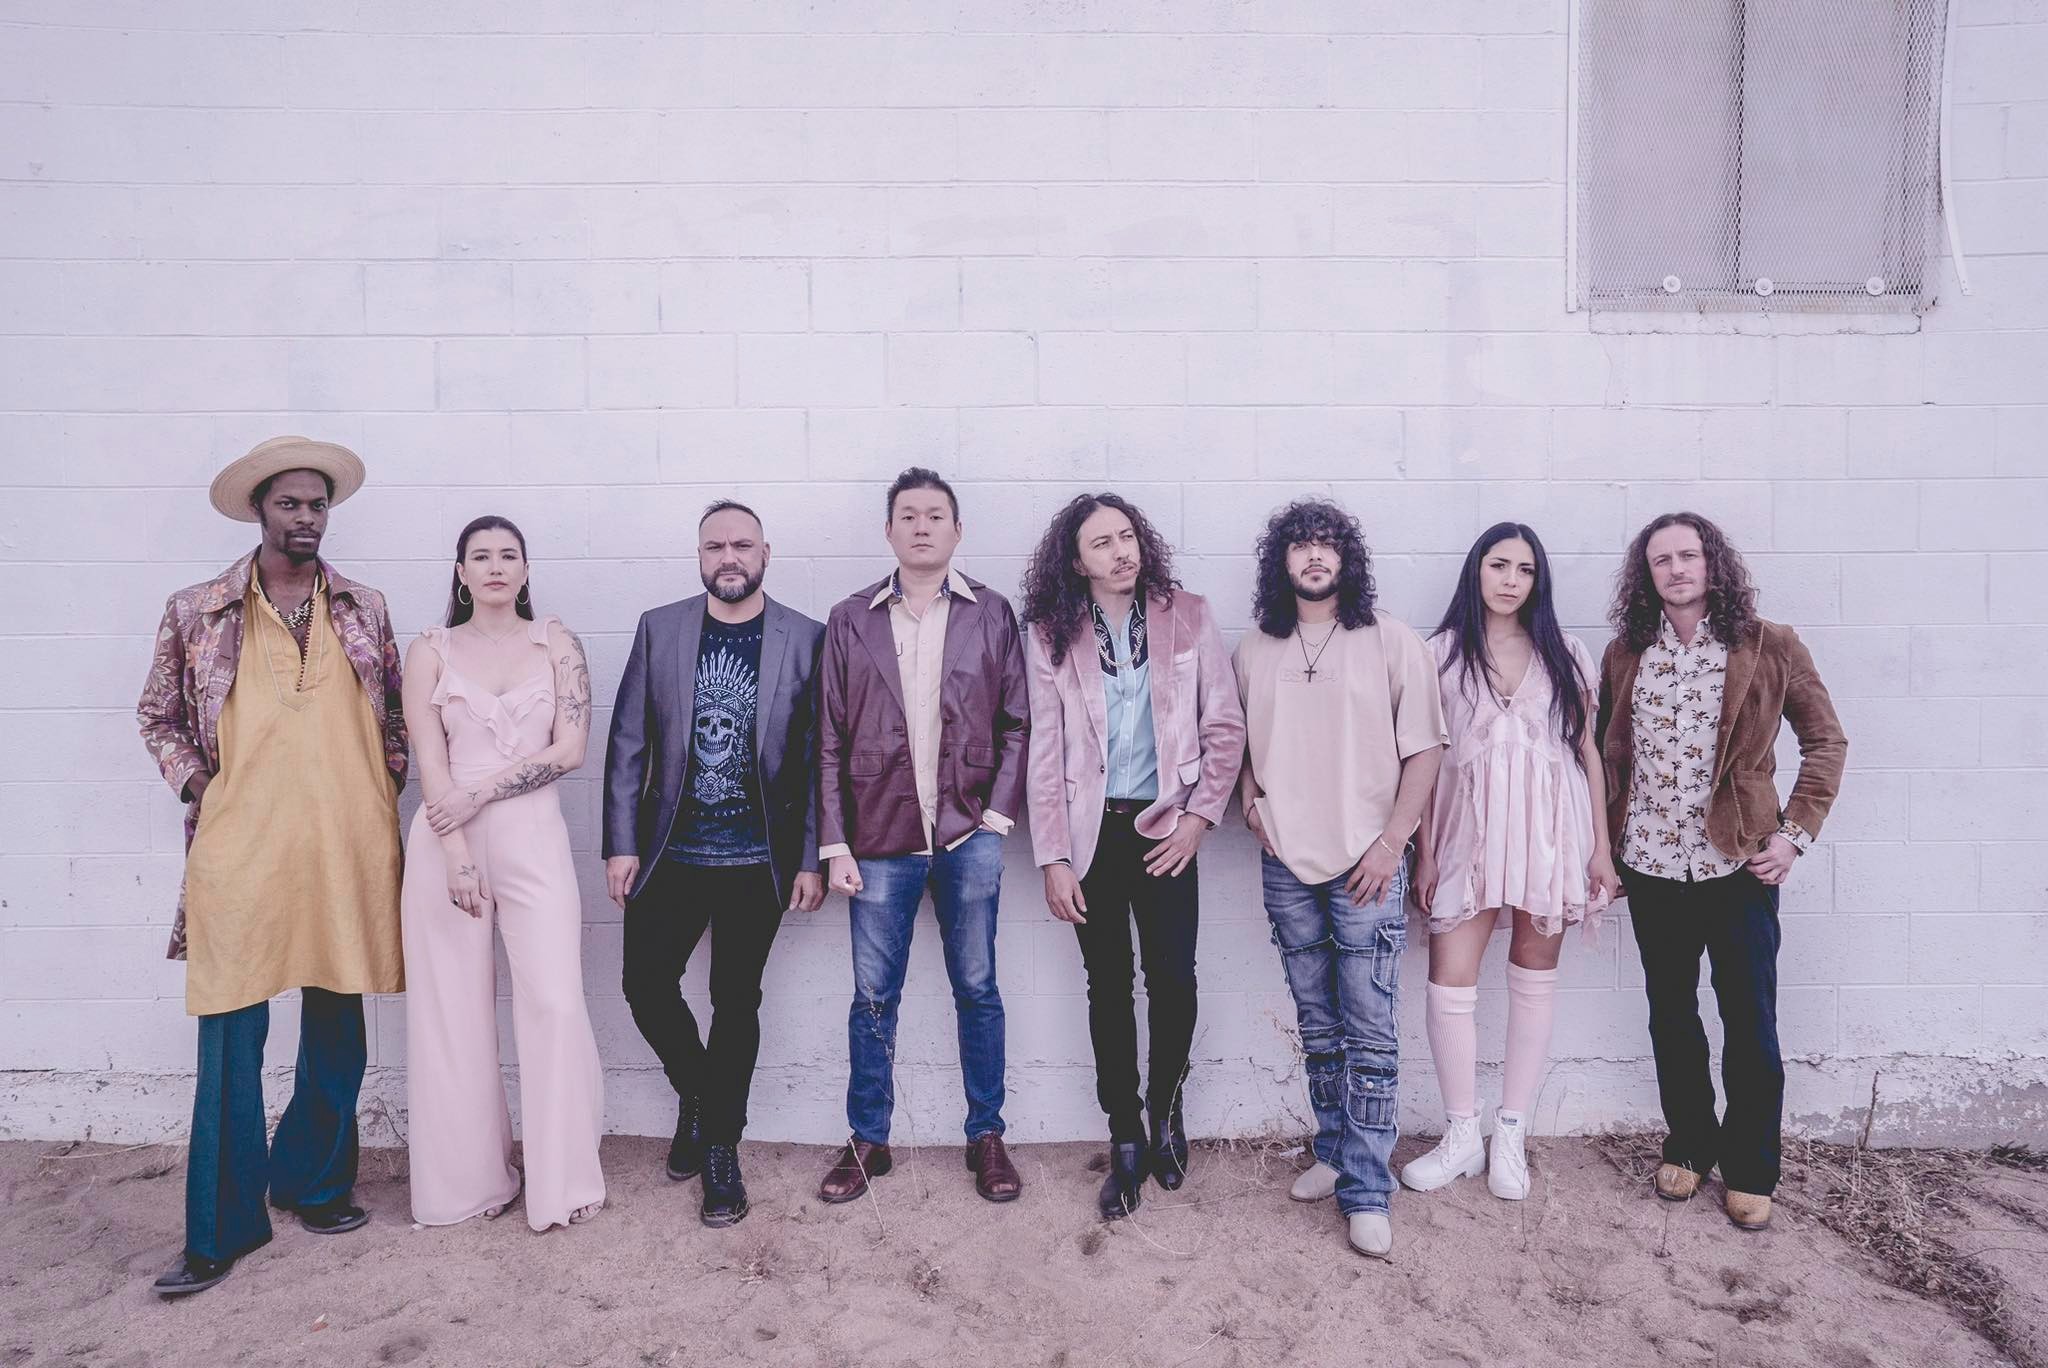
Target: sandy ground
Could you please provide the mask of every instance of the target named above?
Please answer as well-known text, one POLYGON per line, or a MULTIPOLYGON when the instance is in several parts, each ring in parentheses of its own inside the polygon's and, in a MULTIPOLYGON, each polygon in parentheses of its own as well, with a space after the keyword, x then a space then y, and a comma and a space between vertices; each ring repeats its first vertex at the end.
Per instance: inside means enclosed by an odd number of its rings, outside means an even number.
MULTIPOLYGON (((1300 1158, 1281 1146, 1198 1146, 1192 1180, 1171 1198, 1151 1187, 1137 1219, 1105 1227, 1091 1213, 1099 1145, 1023 1146, 1024 1199, 998 1208, 975 1198, 957 1146, 903 1152, 873 1201, 825 1208, 813 1196, 827 1153, 815 1147, 749 1144, 743 1152, 754 1214, 732 1231, 708 1231, 696 1221, 697 1186, 664 1179, 660 1141, 612 1137, 604 1145, 612 1205, 591 1224, 536 1237, 517 1218, 429 1230, 408 1223, 402 1152, 369 1151, 357 1196, 374 1214, 364 1231, 321 1239, 287 1223, 220 1288, 180 1303, 160 1303, 147 1288, 180 1247, 182 1153, 165 1149, 119 1151, 15 1142, 0 1148, 0 1365, 440 1364, 541 1365, 1180 1365, 1807 1364, 1843 1367, 2013 1364, 1940 1304, 1891 1289, 1859 1255, 1783 1200, 1775 1228, 1758 1236, 1734 1231, 1712 1201, 1666 1205, 1585 1141, 1533 1141, 1536 1191, 1521 1205, 1493 1200, 1479 1178, 1432 1195, 1396 1197, 1396 1259, 1379 1264, 1348 1252, 1334 1204, 1295 1205, 1284 1192, 1300 1158)), ((2048 1282, 2048 1225, 2034 1239, 1998 1234, 2009 1278, 2048 1282)), ((2015 1176, 2021 1208, 2044 1212, 2041 1175, 2015 1176)), ((1422 1147, 1404 1139, 1399 1162, 1422 1147)))

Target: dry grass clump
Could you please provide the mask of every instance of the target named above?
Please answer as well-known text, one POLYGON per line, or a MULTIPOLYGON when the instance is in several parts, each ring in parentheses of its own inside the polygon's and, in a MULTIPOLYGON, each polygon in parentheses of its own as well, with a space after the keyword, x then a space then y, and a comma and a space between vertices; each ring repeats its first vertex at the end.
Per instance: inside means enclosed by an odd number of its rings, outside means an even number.
POLYGON ((1999 1144, 1991 1147, 1988 1153, 1991 1161, 2001 1166, 2029 1172, 2048 1172, 2048 1152, 2023 1144, 1999 1144))
POLYGON ((186 1148, 183 1144, 151 1143, 111 1147, 85 1140, 64 1142, 37 1156, 37 1176, 47 1178, 67 1174, 74 1165, 84 1165, 89 1182, 105 1181, 111 1185, 131 1181, 145 1181, 183 1170, 186 1148))
MULTIPOLYGON (((1967 1233, 1971 1201, 1997 1206, 1997 1199, 1980 1191, 1975 1181, 1989 1163, 2031 1171, 2048 1170, 2048 1155, 2024 1145, 1996 1145, 1988 1153, 1961 1149, 1882 1149, 1787 1138, 1784 1144, 1778 1204, 1823 1226, 1868 1257, 1892 1286, 1941 1302, 2021 1368, 2047 1368, 2013 1320, 2009 1285, 1997 1271, 1956 1246, 1946 1233, 1967 1233)), ((1648 1183, 1662 1159, 1659 1142, 1653 1135, 1630 1134, 1598 1137, 1594 1145, 1623 1175, 1648 1183)))
POLYGON ((1871 1258, 1894 1286, 1947 1303, 1969 1325, 2017 1363, 2034 1368, 2035 1360, 2012 1322, 2007 1284, 2000 1274, 1938 1233, 1971 1218, 1962 1202, 1974 1193, 1972 1179, 1985 1162, 1977 1152, 1955 1149, 1873 1149, 1792 1140, 1786 1144, 1786 1172, 1798 1174, 1792 1204, 1871 1258))
POLYGON ((1292 1132, 1283 1133, 1279 1128, 1271 1128, 1253 1136, 1193 1141, 1193 1148, 1198 1151, 1206 1149, 1227 1160, 1245 1163, 1252 1169, 1252 1181, 1261 1187, 1284 1178, 1288 1182, 1306 1165, 1299 1161, 1307 1149, 1308 1137, 1292 1132))

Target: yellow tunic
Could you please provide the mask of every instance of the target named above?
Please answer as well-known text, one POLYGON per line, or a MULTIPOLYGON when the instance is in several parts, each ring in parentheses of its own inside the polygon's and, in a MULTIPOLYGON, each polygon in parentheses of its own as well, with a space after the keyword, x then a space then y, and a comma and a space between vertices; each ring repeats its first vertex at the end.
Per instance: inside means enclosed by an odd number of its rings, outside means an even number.
POLYGON ((347 994, 403 991, 399 903, 401 863, 396 794, 371 704, 332 627, 324 584, 317 588, 305 653, 262 592, 253 571, 244 610, 244 640, 235 678, 219 719, 221 769, 207 787, 187 861, 186 908, 188 933, 187 1012, 196 1015, 225 1013, 307 985, 347 994))

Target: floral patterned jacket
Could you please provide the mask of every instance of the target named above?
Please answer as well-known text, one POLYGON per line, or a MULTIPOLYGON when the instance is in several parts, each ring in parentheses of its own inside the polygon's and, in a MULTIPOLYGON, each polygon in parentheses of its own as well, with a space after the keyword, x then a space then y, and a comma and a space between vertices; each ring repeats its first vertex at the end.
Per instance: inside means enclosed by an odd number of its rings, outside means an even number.
MULTIPOLYGON (((181 589, 169 597, 156 639, 153 659, 138 707, 142 738, 170 786, 186 801, 185 842, 188 850, 197 828, 198 805, 189 801, 186 785, 197 772, 219 772, 219 718, 237 672, 243 639, 243 612, 255 555, 252 551, 211 581, 181 589)), ((345 654, 365 690, 383 736, 388 770, 402 788, 408 769, 407 738, 402 710, 400 657, 382 594, 345 578, 323 561, 319 567, 328 589, 331 619, 345 654)), ((181 960, 186 954, 185 910, 182 888, 166 957, 181 960)))

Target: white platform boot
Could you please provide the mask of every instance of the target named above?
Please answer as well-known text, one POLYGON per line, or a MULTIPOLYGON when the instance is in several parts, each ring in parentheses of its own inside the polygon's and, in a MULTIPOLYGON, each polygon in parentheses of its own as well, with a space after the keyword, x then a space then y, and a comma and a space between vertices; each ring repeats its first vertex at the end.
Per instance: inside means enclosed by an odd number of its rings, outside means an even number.
POLYGON ((1489 1190, 1498 1198, 1514 1201, 1525 1200, 1531 1188, 1525 1150, 1526 1128, 1522 1117, 1515 1113, 1496 1111, 1494 1129, 1488 1154, 1487 1173, 1489 1190))
POLYGON ((1475 1115, 1467 1117, 1447 1116, 1444 1135, 1435 1148, 1404 1166, 1400 1174, 1402 1184, 1418 1192, 1431 1191, 1446 1185, 1460 1177, 1477 1175, 1487 1168, 1486 1153, 1481 1133, 1479 1118, 1475 1115))

